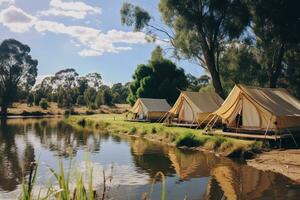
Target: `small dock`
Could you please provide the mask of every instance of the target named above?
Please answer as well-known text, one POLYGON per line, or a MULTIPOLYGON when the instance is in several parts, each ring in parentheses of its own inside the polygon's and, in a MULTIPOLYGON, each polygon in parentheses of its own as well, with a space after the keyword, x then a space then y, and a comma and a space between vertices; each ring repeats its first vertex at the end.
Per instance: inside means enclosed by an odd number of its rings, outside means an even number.
POLYGON ((141 119, 124 119, 124 121, 129 122, 151 122, 149 120, 141 119))
POLYGON ((272 135, 267 135, 255 133, 248 133, 230 132, 224 132, 220 130, 216 130, 216 131, 203 132, 204 134, 209 135, 214 135, 230 137, 238 138, 249 139, 262 139, 275 140, 275 141, 287 138, 291 138, 294 137, 290 134, 272 135))
POLYGON ((199 127, 199 124, 196 124, 192 123, 194 124, 184 123, 165 123, 164 125, 168 127, 180 127, 191 128, 195 128, 199 127))

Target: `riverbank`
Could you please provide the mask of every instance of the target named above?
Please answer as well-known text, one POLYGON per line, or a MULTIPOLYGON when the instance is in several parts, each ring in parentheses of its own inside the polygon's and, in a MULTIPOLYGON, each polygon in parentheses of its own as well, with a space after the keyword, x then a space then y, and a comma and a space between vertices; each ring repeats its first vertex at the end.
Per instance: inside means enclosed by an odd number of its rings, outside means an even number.
POLYGON ((258 155, 255 159, 249 160, 248 159, 247 164, 256 168, 260 170, 267 171, 271 171, 276 172, 282 174, 299 183, 300 183, 300 150, 298 149, 288 149, 286 150, 274 150, 258 155))
POLYGON ((50 102, 48 107, 47 109, 43 109, 39 106, 34 105, 30 106, 25 103, 15 103, 11 106, 13 107, 8 108, 8 118, 22 118, 43 117, 50 117, 61 116, 65 114, 67 110, 67 112, 73 112, 70 114, 79 115, 87 115, 105 113, 105 114, 118 113, 120 114, 126 112, 131 107, 127 104, 117 104, 110 106, 106 106, 104 105, 97 109, 92 110, 85 106, 75 106, 71 109, 61 108, 57 105, 57 103, 50 102))
POLYGON ((262 142, 251 141, 247 140, 242 140, 230 138, 203 135, 200 130, 191 129, 179 127, 166 127, 162 124, 158 123, 136 122, 130 122, 124 121, 124 115, 116 114, 97 114, 99 115, 81 116, 71 116, 64 121, 76 128, 83 129, 88 129, 92 131, 104 132, 108 132, 113 134, 126 135, 134 137, 142 137, 149 140, 181 148, 189 148, 204 151, 211 151, 222 156, 250 158, 261 151, 263 147, 262 142))

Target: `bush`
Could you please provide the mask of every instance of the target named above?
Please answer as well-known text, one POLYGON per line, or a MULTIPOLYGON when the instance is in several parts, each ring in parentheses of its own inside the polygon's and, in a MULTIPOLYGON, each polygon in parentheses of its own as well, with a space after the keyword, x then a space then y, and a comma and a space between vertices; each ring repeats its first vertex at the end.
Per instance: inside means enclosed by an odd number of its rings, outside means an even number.
POLYGON ((187 133, 179 137, 175 142, 176 146, 178 147, 182 146, 193 147, 197 147, 203 145, 207 139, 208 138, 201 139, 197 137, 197 136, 190 132, 187 133))
POLYGON ((153 134, 157 133, 156 127, 153 127, 151 130, 152 135, 153 134))
POLYGON ((45 110, 49 107, 48 102, 45 98, 42 98, 39 103, 39 106, 43 109, 45 110))
POLYGON ((221 137, 214 137, 212 138, 208 141, 205 143, 205 148, 212 150, 215 150, 219 148, 222 144, 223 143, 226 141, 225 138, 221 137))
POLYGON ((77 123, 79 125, 83 127, 85 127, 86 123, 86 121, 83 117, 83 119, 79 119, 77 123))
POLYGON ((129 134, 135 134, 137 130, 137 128, 136 127, 132 127, 130 130, 129 134))

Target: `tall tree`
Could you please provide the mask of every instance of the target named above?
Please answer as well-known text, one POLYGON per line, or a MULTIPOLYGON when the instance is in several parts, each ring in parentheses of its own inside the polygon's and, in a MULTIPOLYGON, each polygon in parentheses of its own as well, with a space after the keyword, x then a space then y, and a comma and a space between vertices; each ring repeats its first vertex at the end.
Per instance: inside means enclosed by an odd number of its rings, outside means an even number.
MULTIPOLYGON (((133 80, 129 86, 129 94, 127 100, 132 106, 137 99, 142 97, 147 98, 165 98, 171 104, 175 102, 180 92, 178 89, 186 89, 188 83, 183 69, 179 68, 173 63, 170 60, 164 59, 162 55, 160 56, 155 56, 155 58, 160 58, 157 60, 151 60, 146 64, 142 64, 138 66, 133 75, 133 80)), ((157 49, 153 51, 157 53, 157 49)))
POLYGON ((283 61, 285 54, 288 50, 292 48, 300 42, 300 19, 299 21, 300 15, 299 9, 300 5, 299 1, 289 0, 249 0, 249 5, 251 5, 251 9, 253 18, 252 22, 252 29, 255 35, 256 39, 256 45, 258 49, 261 56, 260 62, 261 64, 267 72, 269 80, 269 86, 273 88, 277 86, 278 79, 283 72, 283 61))
POLYGON ((155 31, 161 32, 167 35, 170 42, 175 49, 175 54, 182 58, 192 59, 200 66, 210 72, 215 90, 221 97, 225 97, 224 91, 221 83, 219 71, 219 58, 225 43, 235 38, 240 36, 249 22, 250 16, 247 5, 241 0, 205 0, 201 1, 189 0, 160 0, 159 9, 165 23, 171 30, 169 31, 162 27, 158 27, 151 24, 151 17, 146 11, 139 7, 127 3, 123 4, 121 11, 121 23, 131 26, 134 26, 134 30, 139 31, 144 30, 152 36, 156 37, 155 31))
POLYGON ((251 45, 243 43, 236 42, 228 45, 225 51, 220 59, 220 72, 223 86, 226 92, 229 93, 235 84, 239 84, 254 85, 262 87, 266 84, 268 80, 262 67, 259 63, 259 56, 255 47, 251 45))
POLYGON ((30 47, 16 40, 12 39, 8 39, 3 41, 0 45, 0 93, 1 113, 2 117, 7 117, 7 109, 10 104, 14 101, 19 89, 28 90, 35 84, 37 73, 37 69, 38 61, 33 59, 30 54, 30 47))

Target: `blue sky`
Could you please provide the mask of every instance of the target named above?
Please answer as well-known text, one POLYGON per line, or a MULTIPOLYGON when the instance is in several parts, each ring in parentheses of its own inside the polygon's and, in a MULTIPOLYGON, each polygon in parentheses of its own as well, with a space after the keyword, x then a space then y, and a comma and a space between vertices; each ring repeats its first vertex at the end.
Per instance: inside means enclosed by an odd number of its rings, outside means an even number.
MULTIPOLYGON (((155 47, 155 44, 147 43, 143 33, 132 32, 132 28, 122 26, 120 22, 120 16, 119 12, 124 0, 18 0, 0 0, 0 36, 1 40, 8 38, 14 38, 30 46, 32 50, 32 56, 39 61, 38 69, 39 79, 44 76, 51 75, 60 70, 66 68, 75 68, 78 73, 83 75, 92 72, 97 72, 101 74, 105 83, 110 84, 120 82, 124 83, 130 81, 137 64, 145 63, 149 59, 151 52, 155 47)), ((160 16, 157 7, 159 0, 133 0, 128 2, 141 6, 151 13, 155 20, 155 23, 160 24, 160 16)), ((188 73, 199 77, 204 71, 198 66, 186 61, 174 61, 188 73)))

